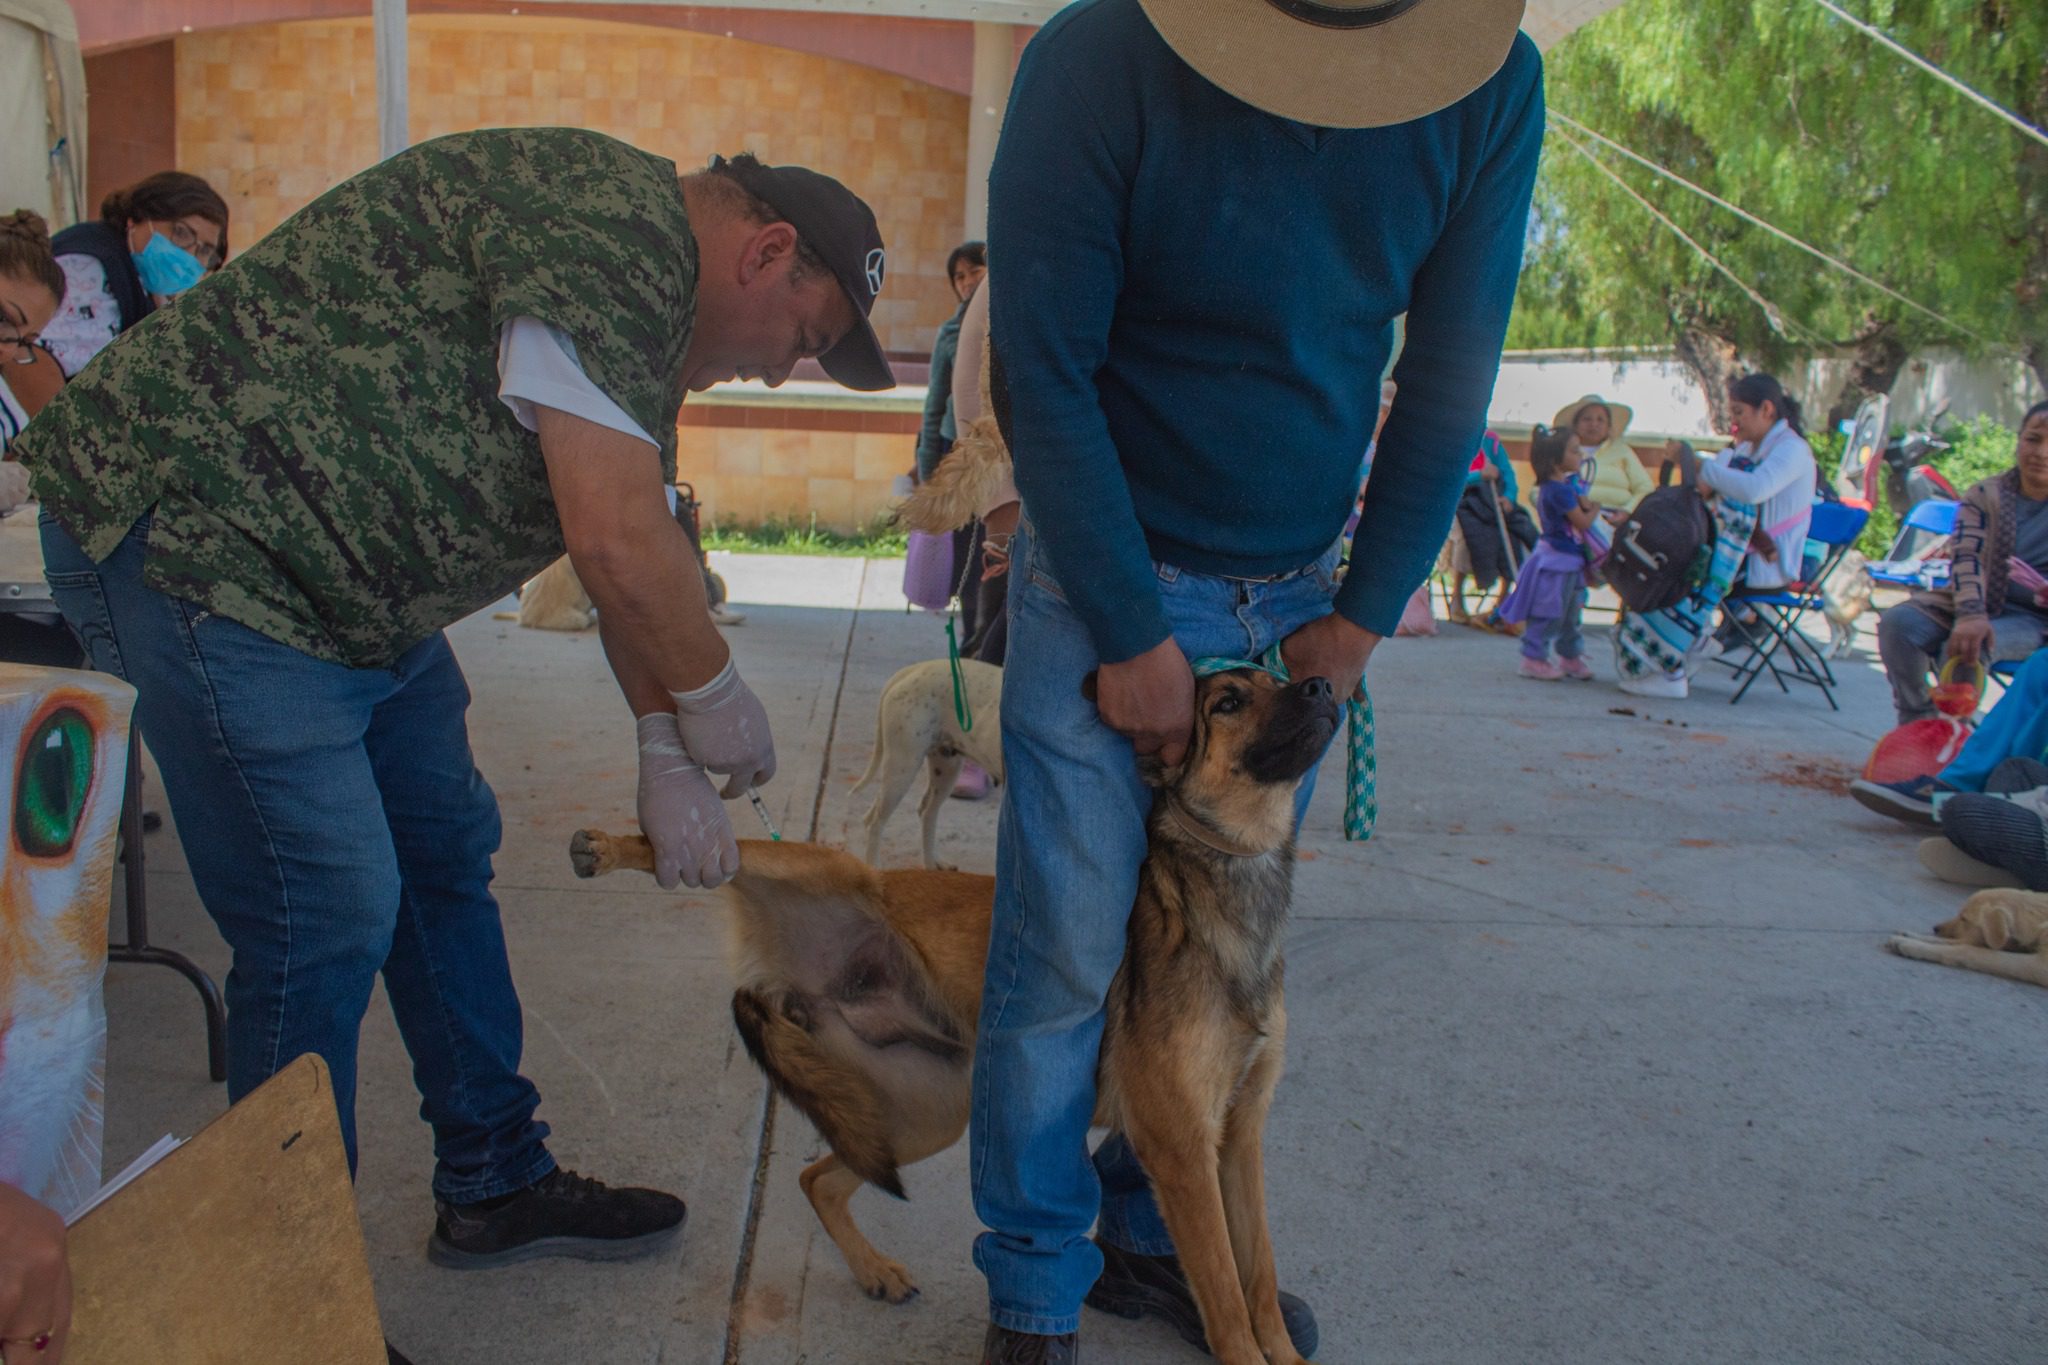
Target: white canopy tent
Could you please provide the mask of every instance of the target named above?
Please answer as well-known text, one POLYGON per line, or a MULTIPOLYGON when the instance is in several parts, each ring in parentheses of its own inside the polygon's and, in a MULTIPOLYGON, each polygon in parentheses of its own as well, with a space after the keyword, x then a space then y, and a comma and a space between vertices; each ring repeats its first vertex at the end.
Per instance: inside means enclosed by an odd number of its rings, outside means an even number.
POLYGON ((75 20, 67 0, 0 0, 0 124, 14 135, 0 142, 0 213, 28 207, 43 215, 54 231, 84 216, 86 121, 84 72, 75 20))

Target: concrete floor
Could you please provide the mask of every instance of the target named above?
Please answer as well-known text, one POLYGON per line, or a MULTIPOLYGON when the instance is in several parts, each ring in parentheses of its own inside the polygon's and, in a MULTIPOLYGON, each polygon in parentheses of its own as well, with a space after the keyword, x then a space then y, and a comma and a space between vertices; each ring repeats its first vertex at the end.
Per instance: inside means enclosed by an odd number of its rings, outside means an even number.
MULTIPOLYGON (((2011 1362, 2048 1360, 2047 992, 1886 955, 1881 936, 1944 918, 1961 896, 1920 873, 1911 835, 1839 795, 1890 714, 1869 652, 1845 668, 1842 711, 1762 685, 1737 709, 1716 677, 1679 705, 1632 701, 1608 686, 1517 680, 1512 643, 1447 626, 1439 638, 1390 642, 1374 661, 1383 813, 1369 846, 1340 841, 1337 782, 1324 782, 1305 833, 1290 951, 1291 1058, 1269 1131, 1269 1182, 1283 1281, 1320 1310, 1325 1365, 1365 1362, 2011 1362)), ((363 1039, 361 1209, 388 1334, 421 1365, 572 1359, 631 1365, 972 1365, 984 1320, 962 1146, 909 1171, 911 1203, 863 1192, 855 1211, 878 1245, 911 1264, 925 1294, 903 1309, 862 1298, 800 1196, 794 1175, 819 1147, 805 1119, 771 1103, 731 1032, 720 926, 703 898, 660 893, 646 877, 575 882, 564 851, 573 828, 632 823, 633 734, 593 638, 522 631, 483 615, 453 632, 476 694, 471 733, 506 815, 498 884, 529 1026, 526 1058, 565 1165, 684 1192, 692 1210, 682 1249, 636 1266, 544 1264, 467 1275, 428 1267, 430 1147, 389 1012, 373 1001, 363 1039)), ((767 795, 788 837, 845 840, 880 689, 896 667, 944 652, 939 623, 901 611, 897 563, 744 557, 723 566, 751 621, 730 638, 776 722, 782 771, 767 795)), ((191 1133, 224 1103, 204 1077, 198 1006, 188 986, 157 968, 110 972, 109 1171, 164 1132, 191 1133)), ((222 972, 227 963, 168 830, 148 841, 156 937, 222 972)), ((1162 1365, 1200 1358, 1160 1330, 1088 1315, 1085 1348, 1095 1365, 1162 1365)), ((993 865, 994 806, 952 802, 942 821, 942 856, 980 871, 993 865)), ((915 859, 914 798, 891 822, 884 861, 915 859)))

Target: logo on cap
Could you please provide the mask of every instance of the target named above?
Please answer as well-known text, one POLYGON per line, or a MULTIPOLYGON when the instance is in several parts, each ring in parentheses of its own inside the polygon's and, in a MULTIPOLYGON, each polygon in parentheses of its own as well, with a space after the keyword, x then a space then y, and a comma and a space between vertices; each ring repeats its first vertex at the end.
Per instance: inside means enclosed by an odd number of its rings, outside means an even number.
POLYGON ((865 275, 871 294, 879 295, 883 286, 885 266, 884 249, 877 247, 868 252, 865 263, 865 275))

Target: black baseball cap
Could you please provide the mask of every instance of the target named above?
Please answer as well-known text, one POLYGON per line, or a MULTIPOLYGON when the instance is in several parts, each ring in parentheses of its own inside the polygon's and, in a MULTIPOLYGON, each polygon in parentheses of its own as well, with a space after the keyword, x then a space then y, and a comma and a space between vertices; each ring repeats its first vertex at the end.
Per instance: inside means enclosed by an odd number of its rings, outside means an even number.
POLYGON ((885 276, 885 250, 875 216, 867 204, 837 180, 800 166, 764 166, 749 157, 732 161, 717 156, 711 167, 729 174, 794 227, 802 241, 823 260, 857 310, 857 326, 818 360, 830 378, 855 391, 877 391, 894 387, 896 380, 869 317, 885 276))

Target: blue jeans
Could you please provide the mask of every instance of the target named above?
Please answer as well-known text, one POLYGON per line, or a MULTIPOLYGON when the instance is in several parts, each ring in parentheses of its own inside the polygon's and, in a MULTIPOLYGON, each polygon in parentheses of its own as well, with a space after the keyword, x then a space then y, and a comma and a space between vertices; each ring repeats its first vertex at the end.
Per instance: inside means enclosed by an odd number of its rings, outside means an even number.
POLYGON ((105 562, 95 564, 63 528, 45 516, 41 529, 47 572, 57 604, 98 667, 138 688, 137 721, 159 765, 200 898, 234 954, 227 982, 229 1097, 237 1100, 302 1053, 317 1052, 329 1066, 352 1170, 356 1155, 354 1113, 359 1029, 380 970, 436 1140, 435 1194, 461 1204, 524 1189, 553 1169, 534 1086, 518 1073, 523 1028, 497 905, 489 889, 501 826, 495 798, 475 766, 464 727, 469 690, 445 637, 433 635, 388 668, 352 669, 315 658, 142 583, 150 519, 144 516, 105 562))
MULTIPOLYGON (((1076 1331, 1083 1298, 1101 1272, 1102 1258, 1088 1236, 1092 1224, 1111 1244, 1146 1255, 1172 1255, 1173 1247, 1144 1173, 1124 1140, 1112 1136, 1091 1158, 1087 1146, 1107 992, 1125 952, 1126 927, 1145 850, 1151 794, 1138 778, 1130 741, 1103 725, 1080 685, 1098 661, 1092 638, 1049 571, 1027 521, 1013 543, 1002 735, 1007 791, 1000 818, 996 895, 974 1076, 971 1118, 971 1179, 977 1212, 989 1230, 977 1239, 974 1259, 989 1280, 992 1321, 1011 1330, 1052 1335, 1076 1331)), ((1332 609, 1336 547, 1296 575, 1270 582, 1237 581, 1158 565, 1156 582, 1177 642, 1187 655, 1250 658, 1332 609)), ((1313 770, 1300 786, 1297 811, 1305 810, 1316 779, 1313 770)))
POLYGON ((2048 647, 2033 653, 1948 767, 1939 774, 1940 781, 1959 791, 1982 793, 1993 770, 2009 757, 2048 761, 2048 647))
MULTIPOLYGON (((1949 628, 1909 601, 1890 608, 1881 615, 1878 628, 1880 655, 1893 691, 1898 724, 1937 715, 1930 697, 1929 675, 1938 659, 1945 659, 1949 628)), ((1984 663, 2024 660, 2048 643, 2048 616, 2009 605, 1991 620, 1993 635, 1984 663)))

